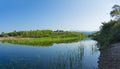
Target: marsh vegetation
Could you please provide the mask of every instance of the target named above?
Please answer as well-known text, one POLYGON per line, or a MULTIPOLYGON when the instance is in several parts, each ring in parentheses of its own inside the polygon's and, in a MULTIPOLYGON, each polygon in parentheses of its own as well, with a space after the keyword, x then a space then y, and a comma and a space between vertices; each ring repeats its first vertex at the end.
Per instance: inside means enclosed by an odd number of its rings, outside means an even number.
POLYGON ((19 44, 26 45, 36 45, 47 46, 51 45, 55 43, 62 43, 75 42, 83 39, 88 36, 79 32, 71 32, 59 30, 55 31, 49 30, 32 30, 30 31, 22 31, 16 32, 16 31, 8 33, 3 33, 2 32, 1 37, 5 37, 5 39, 0 40, 5 43, 19 44))

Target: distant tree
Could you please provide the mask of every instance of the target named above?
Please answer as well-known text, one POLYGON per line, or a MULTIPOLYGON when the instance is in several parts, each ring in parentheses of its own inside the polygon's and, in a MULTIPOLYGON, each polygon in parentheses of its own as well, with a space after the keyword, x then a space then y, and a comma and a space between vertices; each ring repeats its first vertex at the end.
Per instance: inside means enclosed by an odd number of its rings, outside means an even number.
POLYGON ((81 33, 77 32, 71 32, 60 30, 55 31, 49 30, 32 30, 28 31, 15 31, 7 33, 2 32, 2 34, 0 34, 0 37, 4 37, 8 36, 13 37, 22 37, 31 38, 35 38, 48 37, 79 37, 79 36, 83 37, 85 36, 81 33))
POLYGON ((112 7, 113 9, 110 13, 111 16, 114 17, 116 18, 114 19, 120 20, 120 6, 119 5, 115 5, 112 7))
POLYGON ((55 30, 57 31, 53 31, 56 32, 65 32, 62 30, 55 30))
POLYGON ((7 33, 2 32, 1 35, 1 37, 7 37, 8 36, 7 33))

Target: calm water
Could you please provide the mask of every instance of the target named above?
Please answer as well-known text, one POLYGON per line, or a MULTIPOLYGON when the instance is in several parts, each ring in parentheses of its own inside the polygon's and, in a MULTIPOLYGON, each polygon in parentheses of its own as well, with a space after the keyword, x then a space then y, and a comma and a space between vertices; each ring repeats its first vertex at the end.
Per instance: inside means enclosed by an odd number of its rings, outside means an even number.
POLYGON ((73 43, 67 43, 55 44, 51 46, 44 47, 40 46, 41 47, 29 46, 20 45, 6 44, 0 43, 0 69, 96 69, 98 64, 97 62, 99 57, 100 53, 96 45, 97 42, 93 40, 90 39, 86 39, 81 41, 73 43))

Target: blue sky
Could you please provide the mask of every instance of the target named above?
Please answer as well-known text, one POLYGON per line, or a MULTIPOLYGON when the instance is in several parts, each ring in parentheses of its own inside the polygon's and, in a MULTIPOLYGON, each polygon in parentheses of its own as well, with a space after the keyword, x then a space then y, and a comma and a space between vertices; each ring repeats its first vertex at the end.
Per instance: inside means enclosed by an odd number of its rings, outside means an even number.
POLYGON ((119 0, 0 0, 0 32, 8 32, 16 30, 18 31, 23 30, 27 30, 44 29, 48 29, 55 30, 59 29, 64 30, 72 30, 89 31, 94 31, 99 30, 99 26, 102 24, 100 23, 106 21, 110 20, 109 12, 111 11, 111 7, 115 4, 120 4, 119 0))

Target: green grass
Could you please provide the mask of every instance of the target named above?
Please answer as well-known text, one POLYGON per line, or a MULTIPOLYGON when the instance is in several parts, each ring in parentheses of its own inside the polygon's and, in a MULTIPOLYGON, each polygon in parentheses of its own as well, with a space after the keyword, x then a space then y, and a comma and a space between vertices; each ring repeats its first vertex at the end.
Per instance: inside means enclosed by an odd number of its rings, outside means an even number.
POLYGON ((44 37, 42 38, 36 38, 22 39, 15 40, 13 39, 7 39, 2 41, 2 42, 7 43, 15 44, 28 45, 42 46, 49 46, 54 44, 55 43, 64 43, 75 42, 83 39, 84 38, 86 37, 80 37, 82 38, 78 37, 63 37, 65 38, 57 37, 44 37))
POLYGON ((4 32, 0 34, 0 37, 6 38, 5 37, 7 38, 1 41, 3 42, 6 43, 18 44, 27 45, 31 45, 46 46, 51 45, 55 43, 64 43, 77 41, 82 39, 86 37, 87 35, 84 34, 79 32, 74 32, 68 31, 58 30, 54 31, 50 30, 32 30, 28 31, 15 31, 7 33, 4 33, 4 32))

